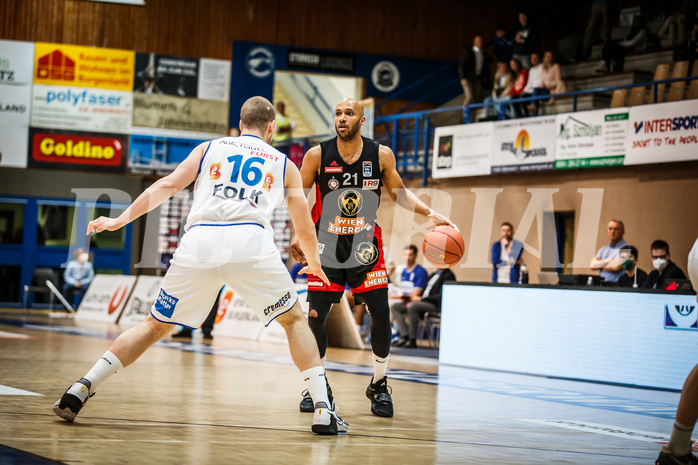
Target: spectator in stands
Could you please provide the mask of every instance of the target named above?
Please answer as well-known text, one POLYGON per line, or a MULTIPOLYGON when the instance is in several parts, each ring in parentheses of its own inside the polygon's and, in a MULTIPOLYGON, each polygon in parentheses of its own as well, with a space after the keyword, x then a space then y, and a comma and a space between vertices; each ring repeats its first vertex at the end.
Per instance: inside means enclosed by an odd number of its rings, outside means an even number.
MULTIPOLYGON (((669 46, 672 47, 683 50, 685 47, 687 42, 686 27, 686 10, 688 2, 684 0, 678 10, 668 15, 662 26, 658 31, 656 35, 656 42, 660 45, 659 43, 662 37, 669 36, 669 46)), ((655 41, 651 37, 650 42, 655 41)))
POLYGON ((286 154, 289 154, 290 140, 293 136, 293 131, 296 127, 296 123, 290 116, 286 114, 285 108, 285 102, 279 101, 276 105, 276 126, 272 141, 272 145, 279 150, 286 154))
POLYGON ((611 37, 613 12, 614 13, 617 0, 594 0, 592 3, 591 14, 586 28, 581 51, 578 60, 581 61, 588 59, 591 53, 591 48, 595 33, 598 31, 604 47, 611 37))
MULTIPOLYGON (((420 296, 428 280, 429 275, 425 269, 420 265, 416 263, 418 250, 415 245, 411 244, 404 249, 404 256, 406 265, 401 274, 400 288, 401 292, 400 296, 391 299, 391 313, 399 328, 400 328, 400 322, 404 322, 403 315, 406 311, 406 304, 411 301, 413 296, 420 296)), ((407 333, 406 328, 403 326, 400 330, 400 336, 406 339, 407 333)))
MULTIPOLYGON (((550 93, 543 87, 542 78, 542 73, 543 67, 538 52, 532 53, 530 58, 531 62, 531 67, 528 71, 528 78, 522 94, 520 95, 524 98, 541 95, 542 94, 547 95, 550 93)), ((539 104, 539 101, 534 101, 532 102, 528 102, 521 107, 525 116, 536 116, 539 104)))
MULTIPOLYGON (((514 75, 514 82, 509 94, 510 98, 513 100, 520 98, 527 83, 529 74, 529 70, 523 67, 521 63, 516 59, 512 59, 509 64, 514 75)), ((520 103, 512 103, 509 107, 509 118, 516 118, 524 116, 524 105, 520 103)))
POLYGON ((493 265, 492 282, 497 283, 518 283, 520 275, 520 267, 523 262, 523 244, 513 239, 514 229, 511 223, 505 221, 500 228, 500 240, 493 243, 491 250, 491 261, 493 265))
POLYGON ((474 103, 481 103, 489 91, 491 83, 490 66, 491 62, 491 58, 483 49, 483 41, 482 37, 478 35, 473 39, 473 46, 465 51, 460 59, 459 68, 460 80, 464 93, 464 106, 474 103))
MULTIPOLYGON (((543 62, 541 76, 543 88, 546 89, 549 96, 566 92, 566 86, 564 81, 562 80, 561 75, 560 66, 555 61, 553 53, 550 51, 545 51, 543 58, 543 62)), ((555 99, 551 97, 548 103, 552 104, 555 99)), ((545 95, 545 92, 540 92, 540 95, 545 95)))
POLYGON ((687 279, 684 273, 675 263, 670 260, 669 246, 667 242, 662 240, 655 240, 651 245, 651 256, 654 269, 649 273, 648 278, 644 285, 644 288, 657 289, 664 289, 665 281, 676 279, 687 279))
POLYGON ((604 47, 602 52, 603 60, 595 71, 601 73, 608 73, 609 71, 618 72, 623 70, 624 66, 625 57, 628 52, 640 52, 647 48, 649 36, 645 19, 641 16, 636 16, 633 21, 633 25, 630 31, 624 40, 617 42, 618 41, 609 40, 604 47))
MULTIPOLYGON (((514 76, 507 62, 497 63, 496 72, 494 78, 494 85, 491 95, 485 99, 485 103, 493 103, 504 102, 510 99, 509 95, 514 83, 514 76)), ((503 105, 502 103, 485 107, 485 118, 495 118, 500 114, 503 105)))
POLYGON ((625 273, 621 275, 618 281, 619 287, 623 287, 642 288, 648 277, 646 272, 637 267, 638 257, 638 250, 633 246, 630 245, 620 251, 619 256, 622 262, 622 267, 625 271, 625 273))
POLYGON ((445 269, 439 269, 429 276, 426 286, 421 295, 412 295, 406 305, 407 321, 405 321, 404 312, 392 315, 398 326, 401 337, 395 345, 407 348, 417 348, 416 340, 420 321, 426 313, 441 313, 441 306, 443 286, 446 281, 455 281, 455 277, 451 270, 447 268, 445 269))
POLYGON ((538 38, 535 30, 529 23, 528 18, 526 13, 522 12, 519 15, 519 26, 516 31, 513 46, 513 58, 518 60, 526 68, 530 68, 530 54, 536 50, 538 38))
POLYGON ((495 36, 492 45, 494 58, 499 62, 508 62, 512 59, 513 53, 513 45, 511 41, 507 36, 507 27, 501 23, 495 27, 495 36))
POLYGON ((625 232, 623 222, 618 219, 611 219, 607 226, 607 235, 610 242, 598 251, 595 258, 591 261, 590 268, 600 270, 599 274, 602 279, 602 285, 618 286, 618 280, 625 272, 622 266, 622 261, 620 258, 620 251, 630 246, 623 238, 625 232))
POLYGON ((693 69, 696 58, 698 55, 698 21, 692 27, 690 35, 690 38, 684 51, 682 57, 683 60, 689 61, 689 69, 693 69))
POLYGON ((70 302, 72 298, 73 307, 76 308, 78 307, 82 298, 94 277, 94 271, 92 263, 89 262, 89 254, 82 248, 78 248, 73 252, 74 259, 69 261, 64 272, 64 284, 62 288, 62 295, 70 302))

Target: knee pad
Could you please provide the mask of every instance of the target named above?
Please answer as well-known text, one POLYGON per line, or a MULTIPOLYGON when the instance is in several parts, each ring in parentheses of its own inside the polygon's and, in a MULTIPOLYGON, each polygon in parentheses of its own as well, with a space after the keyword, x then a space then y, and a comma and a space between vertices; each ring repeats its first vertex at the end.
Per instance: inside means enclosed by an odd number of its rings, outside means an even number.
POLYGON ((388 301, 383 299, 367 303, 367 309, 371 316, 371 343, 374 355, 384 358, 388 356, 390 351, 392 331, 390 321, 390 307, 388 301))
POLYGON ((309 305, 308 324, 316 340, 321 358, 325 356, 327 345, 327 340, 326 323, 329 312, 333 304, 329 302, 318 302, 311 299, 309 305))

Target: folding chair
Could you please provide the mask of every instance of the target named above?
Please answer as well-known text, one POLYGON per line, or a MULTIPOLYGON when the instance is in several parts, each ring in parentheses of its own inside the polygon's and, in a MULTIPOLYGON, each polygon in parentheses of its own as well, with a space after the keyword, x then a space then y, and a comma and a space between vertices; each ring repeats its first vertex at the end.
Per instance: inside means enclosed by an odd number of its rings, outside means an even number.
MULTIPOLYGON (((671 83, 668 96, 666 101, 676 101, 683 100, 686 82, 684 81, 680 81, 671 83)), ((680 62, 675 62, 672 74, 672 78, 674 79, 687 77, 688 75, 689 61, 678 61, 680 62)))
POLYGON ((50 288, 47 286, 46 281, 50 281, 55 286, 58 281, 53 269, 49 268, 39 267, 35 269, 31 282, 31 285, 24 285, 24 292, 23 307, 30 309, 29 294, 45 294, 49 295, 49 307, 52 311, 54 300, 54 295, 50 288))
POLYGON ((628 89, 615 89, 613 92, 612 98, 610 106, 612 108, 622 107, 625 106, 625 102, 627 97, 628 89))

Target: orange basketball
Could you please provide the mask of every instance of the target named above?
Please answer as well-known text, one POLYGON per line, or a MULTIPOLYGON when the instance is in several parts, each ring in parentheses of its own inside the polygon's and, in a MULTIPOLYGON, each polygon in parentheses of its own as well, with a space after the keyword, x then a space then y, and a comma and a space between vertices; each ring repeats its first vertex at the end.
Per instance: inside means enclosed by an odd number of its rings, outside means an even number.
POLYGON ((432 264, 439 268, 446 268, 451 267, 459 262, 464 253, 464 242, 460 233, 453 227, 441 225, 434 228, 426 234, 422 244, 422 250, 425 257, 432 264))

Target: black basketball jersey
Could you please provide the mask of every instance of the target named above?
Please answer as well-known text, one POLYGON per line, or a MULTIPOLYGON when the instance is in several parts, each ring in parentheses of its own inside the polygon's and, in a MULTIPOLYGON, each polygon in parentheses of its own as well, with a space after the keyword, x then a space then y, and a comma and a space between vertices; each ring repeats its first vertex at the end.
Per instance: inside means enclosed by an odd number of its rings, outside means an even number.
POLYGON ((339 154, 336 137, 320 144, 321 150, 320 172, 316 175, 316 202, 312 212, 323 257, 323 265, 332 266, 328 261, 332 255, 344 266, 368 265, 361 255, 367 256, 375 249, 364 245, 363 250, 353 251, 361 248, 362 243, 375 244, 375 233, 377 213, 380 202, 382 179, 379 160, 379 143, 371 139, 363 138, 363 147, 361 155, 357 161, 350 165, 345 163, 339 154), (331 254, 332 249, 337 253, 331 254))

